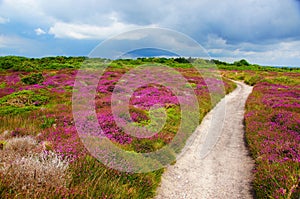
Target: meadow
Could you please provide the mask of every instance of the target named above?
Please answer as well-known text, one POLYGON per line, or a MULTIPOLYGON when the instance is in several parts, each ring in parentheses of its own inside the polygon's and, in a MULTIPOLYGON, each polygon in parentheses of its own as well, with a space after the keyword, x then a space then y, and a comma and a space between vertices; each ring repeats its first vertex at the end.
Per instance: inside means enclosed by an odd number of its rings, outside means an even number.
MULTIPOLYGON (((85 57, 49 57, 37 59, 9 56, 11 57, 0 57, 0 105, 0 198, 152 198, 164 172, 164 168, 145 173, 124 172, 107 166, 93 157, 85 147, 77 132, 72 109, 72 97, 75 79, 79 68, 84 61, 85 57)), ((95 108, 98 121, 105 136, 118 147, 135 154, 157 151, 170 143, 175 136, 179 129, 182 115, 180 103, 172 91, 158 84, 150 84, 142 86, 134 91, 129 100, 129 117, 125 114, 119 114, 121 123, 132 122, 138 127, 152 125, 151 107, 158 103, 166 112, 166 123, 156 135, 150 138, 140 138, 127 134, 116 124, 111 108, 111 100, 113 92, 117 84, 127 72, 139 65, 150 64, 154 67, 158 64, 170 66, 186 78, 188 82, 184 87, 193 89, 199 104, 199 119, 186 125, 186 132, 175 153, 180 152, 186 140, 209 110, 226 94, 234 90, 235 85, 230 79, 240 80, 255 87, 247 102, 245 116, 246 139, 250 152, 256 163, 253 173, 255 177, 253 185, 258 198, 298 198, 300 193, 300 144, 300 86, 299 69, 291 69, 264 67, 250 64, 242 60, 233 64, 215 61, 223 76, 222 81, 210 74, 206 77, 214 85, 216 89, 209 89, 203 77, 199 76, 189 62, 195 62, 204 66, 212 61, 178 58, 141 58, 136 60, 117 60, 112 62, 102 75, 98 83, 95 98, 95 108), (223 93, 221 87, 225 87, 223 93), (212 92, 215 97, 211 98, 212 92)), ((131 80, 133 86, 141 80, 134 75, 131 80)), ((168 74, 162 76, 168 78, 168 74)))
MULTIPOLYGON (((12 198, 16 197, 29 198, 150 198, 155 195, 155 190, 159 183, 163 172, 163 168, 147 173, 139 173, 123 172, 109 167, 94 158, 84 146, 77 133, 72 112, 72 95, 75 78, 83 58, 68 58, 64 57, 33 59, 14 57, 5 57, 0 61, 2 69, 0 73, 1 84, 0 93, 0 105, 1 157, 1 183, 0 194, 2 198, 12 198)), ((135 137, 124 133, 122 129, 115 124, 111 108, 111 97, 116 84, 125 73, 136 66, 145 63, 154 63, 153 59, 140 60, 117 60, 106 70, 99 81, 95 99, 95 109, 97 113, 97 119, 105 136, 118 147, 136 154, 155 151, 170 143, 180 127, 181 115, 180 105, 177 97, 168 89, 156 84, 150 84, 138 88, 130 99, 129 112, 135 126, 144 126, 151 123, 150 112, 153 105, 158 104, 166 110, 166 122, 161 131, 149 139, 135 137)), ((185 126, 186 136, 180 142, 175 152, 179 152, 187 138, 194 130, 204 116, 224 95, 218 88, 223 86, 223 82, 213 77, 207 77, 217 88, 213 91, 209 91, 202 77, 195 75, 198 73, 188 63, 177 60, 160 59, 160 62, 167 62, 188 80, 186 87, 193 89, 199 103, 199 120, 185 126), (215 99, 211 100, 210 92, 216 92, 215 99)), ((228 80, 224 80, 224 86, 227 93, 234 89, 235 85, 228 80)), ((125 122, 130 118, 121 114, 120 119, 125 122)), ((133 78, 133 82, 139 83, 138 78, 133 78)))

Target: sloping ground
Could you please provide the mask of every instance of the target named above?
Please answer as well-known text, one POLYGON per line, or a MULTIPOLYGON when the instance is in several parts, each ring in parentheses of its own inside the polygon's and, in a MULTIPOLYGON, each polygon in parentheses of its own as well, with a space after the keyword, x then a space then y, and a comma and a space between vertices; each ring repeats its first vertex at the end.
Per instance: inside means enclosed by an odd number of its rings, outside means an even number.
POLYGON ((163 175, 162 182, 157 193, 157 199, 170 198, 193 198, 197 199, 204 198, 253 198, 251 191, 251 182, 252 178, 251 171, 254 165, 253 161, 249 155, 244 142, 244 129, 243 122, 245 101, 253 88, 242 83, 236 82, 238 86, 236 90, 224 98, 204 119, 191 139, 186 146, 176 164, 168 167, 163 175))

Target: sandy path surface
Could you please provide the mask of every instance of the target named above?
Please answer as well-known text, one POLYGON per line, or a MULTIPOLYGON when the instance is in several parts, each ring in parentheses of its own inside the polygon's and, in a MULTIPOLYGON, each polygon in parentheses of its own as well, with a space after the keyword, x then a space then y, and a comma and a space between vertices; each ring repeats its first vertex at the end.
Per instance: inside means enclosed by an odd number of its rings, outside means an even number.
POLYGON ((188 141, 186 146, 176 164, 168 167, 163 175, 161 186, 158 189, 156 199, 174 198, 210 199, 214 198, 219 199, 232 198, 254 198, 251 194, 251 170, 253 167, 253 161, 249 155, 244 143, 244 130, 243 121, 245 101, 253 88, 242 83, 237 82, 237 89, 225 97, 203 120, 201 124, 194 133, 192 138, 188 141))

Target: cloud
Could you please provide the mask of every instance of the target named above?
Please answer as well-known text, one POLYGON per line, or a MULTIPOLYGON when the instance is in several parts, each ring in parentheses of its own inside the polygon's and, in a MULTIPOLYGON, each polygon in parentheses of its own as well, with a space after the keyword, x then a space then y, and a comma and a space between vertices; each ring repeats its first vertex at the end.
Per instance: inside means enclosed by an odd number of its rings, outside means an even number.
POLYGON ((9 0, 3 0, 1 4, 0 5, 0 13, 10 18, 11 21, 16 22, 20 22, 26 24, 35 24, 35 25, 44 23, 46 19, 47 20, 49 21, 49 19, 46 13, 43 12, 40 7, 38 3, 38 1, 32 0, 13 0, 15 1, 9 0))
POLYGON ((80 24, 72 23, 58 22, 53 25, 49 30, 49 34, 53 34, 56 38, 62 38, 81 39, 106 39, 111 36, 116 34, 135 29, 140 28, 140 26, 132 24, 126 24, 119 22, 115 20, 108 26, 99 26, 87 24, 80 24))
POLYGON ((47 33, 43 30, 44 29, 39 28, 38 28, 34 30, 37 35, 42 35, 47 33))
MULTIPOLYGON (((42 1, 30 0, 2 0, 0 4, 0 21, 2 34, 17 36, 26 40, 26 38, 40 40, 45 37, 37 37, 46 33, 45 38, 53 38, 48 41, 44 40, 45 44, 50 47, 55 39, 66 40, 83 41, 81 45, 91 40, 100 41, 129 30, 146 27, 156 27, 169 28, 184 33, 197 41, 214 56, 229 58, 249 57, 253 61, 265 62, 272 61, 275 56, 286 56, 281 58, 287 63, 289 58, 294 64, 295 57, 289 56, 300 50, 298 43, 300 39, 300 2, 296 0, 245 0, 241 1, 231 0, 192 0, 188 2, 183 1, 159 0, 133 0, 129 1, 109 0, 64 0, 46 0, 42 1), (36 34, 32 35, 34 29, 36 34)), ((143 39, 144 35, 130 35, 129 40, 138 40, 143 39)), ((61 46, 65 51, 70 50, 65 46, 61 46)))
POLYGON ((9 22, 10 21, 9 18, 1 17, 0 15, 0 24, 5 24, 9 22))
POLYGON ((200 1, 192 1, 191 3, 187 4, 180 2, 170 5, 170 9, 175 11, 165 14, 168 16, 161 19, 161 24, 181 31, 193 37, 198 41, 202 42, 206 41, 207 35, 212 34, 224 38, 229 43, 251 42, 256 43, 269 42, 280 39, 287 38, 295 38, 299 39, 300 33, 300 17, 299 6, 297 2, 293 0, 282 1, 280 0, 266 0, 262 1, 258 0, 245 0, 241 1, 229 0, 222 1, 210 0, 212 1, 204 0, 200 1))
POLYGON ((219 48, 209 49, 208 51, 213 58, 231 62, 242 59, 248 59, 251 63, 255 63, 263 65, 289 66, 299 66, 300 48, 300 41, 283 41, 273 44, 256 44, 246 43, 235 45, 230 45, 219 48))
POLYGON ((271 42, 275 40, 289 38, 300 38, 300 19, 299 2, 295 0, 287 0, 283 2, 282 0, 245 0, 241 1, 231 0, 203 0, 199 1, 193 0, 187 3, 182 1, 160 0, 145 1, 131 0, 130 3, 116 0, 80 0, 74 1, 68 0, 64 1, 54 0, 50 1, 18 0, 14 1, 4 0, 0 8, 0 12, 16 20, 33 25, 50 28, 57 37, 69 37, 67 33, 62 34, 61 25, 64 24, 72 29, 72 33, 71 38, 94 38, 96 35, 86 34, 82 34, 83 30, 73 32, 74 29, 80 29, 80 25, 90 28, 99 27, 98 29, 108 33, 103 35, 107 35, 111 36, 128 29, 123 27, 127 25, 129 30, 133 27, 149 26, 155 24, 158 26, 174 29, 185 33, 200 42, 205 42, 208 35, 213 34, 223 38, 229 43, 251 42, 254 43, 271 42), (113 22, 117 18, 117 23, 113 22))

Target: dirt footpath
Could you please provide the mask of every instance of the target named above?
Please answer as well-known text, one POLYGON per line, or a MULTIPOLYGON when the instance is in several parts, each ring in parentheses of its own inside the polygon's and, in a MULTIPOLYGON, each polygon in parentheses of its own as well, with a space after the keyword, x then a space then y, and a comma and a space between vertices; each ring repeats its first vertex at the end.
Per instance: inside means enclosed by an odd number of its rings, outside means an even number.
POLYGON ((156 199, 174 198, 212 199, 239 198, 254 198, 251 194, 251 171, 254 165, 253 161, 249 155, 244 143, 244 130, 243 121, 245 101, 253 88, 242 83, 237 82, 237 89, 225 97, 203 120, 201 124, 188 142, 176 164, 168 167, 163 175, 161 186, 159 186, 156 199))

